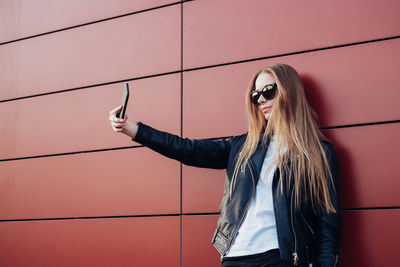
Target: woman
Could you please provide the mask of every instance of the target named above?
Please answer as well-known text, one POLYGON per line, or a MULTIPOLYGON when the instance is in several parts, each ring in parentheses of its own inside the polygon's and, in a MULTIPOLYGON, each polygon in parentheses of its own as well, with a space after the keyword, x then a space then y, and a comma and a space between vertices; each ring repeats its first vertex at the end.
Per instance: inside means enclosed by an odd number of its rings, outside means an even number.
POLYGON ((140 122, 136 124, 115 117, 121 105, 110 112, 110 119, 113 130, 128 135, 134 140, 170 158, 176 159, 187 165, 226 170, 225 190, 221 205, 220 215, 212 242, 221 255, 222 266, 307 266, 312 262, 317 266, 337 266, 340 235, 339 191, 338 163, 334 147, 323 135, 318 127, 318 118, 306 100, 302 82, 296 70, 285 64, 275 64, 257 72, 252 79, 246 97, 246 106, 248 118, 248 133, 223 140, 196 140, 183 138, 154 129, 140 122))

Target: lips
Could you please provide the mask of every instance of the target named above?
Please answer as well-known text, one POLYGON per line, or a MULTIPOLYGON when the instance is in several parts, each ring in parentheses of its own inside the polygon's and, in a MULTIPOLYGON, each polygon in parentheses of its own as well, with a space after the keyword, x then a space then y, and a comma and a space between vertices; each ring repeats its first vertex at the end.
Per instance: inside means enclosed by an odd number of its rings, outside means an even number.
POLYGON ((263 113, 264 113, 272 108, 270 107, 264 107, 261 109, 263 113))

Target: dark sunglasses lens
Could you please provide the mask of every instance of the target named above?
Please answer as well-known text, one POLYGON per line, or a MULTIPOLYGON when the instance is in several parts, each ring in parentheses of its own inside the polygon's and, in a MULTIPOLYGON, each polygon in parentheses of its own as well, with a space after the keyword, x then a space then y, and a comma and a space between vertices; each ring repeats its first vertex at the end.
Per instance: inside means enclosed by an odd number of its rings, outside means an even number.
POLYGON ((250 99, 254 104, 258 105, 258 99, 260 98, 261 94, 265 100, 270 100, 274 98, 276 91, 277 87, 276 84, 269 84, 264 87, 263 90, 259 91, 252 91, 250 95, 250 99))
POLYGON ((252 92, 250 96, 251 101, 255 104, 258 104, 258 100, 261 94, 259 93, 261 92, 252 92))
POLYGON ((276 91, 275 88, 273 89, 267 90, 262 92, 263 97, 267 100, 270 100, 274 98, 275 92, 276 91))

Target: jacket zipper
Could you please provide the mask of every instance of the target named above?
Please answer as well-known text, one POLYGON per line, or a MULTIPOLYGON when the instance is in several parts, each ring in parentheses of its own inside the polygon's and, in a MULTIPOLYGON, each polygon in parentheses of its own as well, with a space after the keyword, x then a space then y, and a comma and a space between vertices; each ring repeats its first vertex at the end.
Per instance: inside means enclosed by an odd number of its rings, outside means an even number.
POLYGON ((309 229, 313 236, 314 236, 314 232, 312 228, 307 221, 304 216, 302 212, 300 210, 300 213, 306 225, 309 229))
MULTIPOLYGON (((276 202, 274 192, 275 192, 273 187, 272 191, 273 199, 273 204, 274 212, 275 222, 278 238, 278 244, 279 242, 279 232, 278 228, 279 225, 277 221, 277 215, 276 210, 277 210, 276 206, 276 202)), ((272 184, 274 184, 275 178, 275 177, 279 171, 279 169, 276 169, 274 173, 274 175, 273 179, 272 184)), ((281 249, 280 252, 280 253, 282 257, 281 249)))
POLYGON ((338 259, 338 255, 336 255, 336 260, 334 266, 335 267, 337 266, 338 259))
POLYGON ((249 161, 251 166, 250 167, 249 169, 251 173, 252 181, 253 188, 252 195, 246 206, 246 210, 239 223, 236 229, 235 230, 233 237, 229 243, 229 245, 227 251, 229 250, 238 233, 238 231, 240 227, 243 222, 243 220, 246 216, 250 205, 254 196, 255 190, 255 181, 253 175, 254 177, 252 170, 252 166, 251 161, 249 161))
POLYGON ((292 197, 290 201, 291 207, 291 224, 294 236, 295 242, 295 246, 294 253, 292 254, 294 257, 294 265, 297 266, 299 258, 298 260, 297 247, 297 242, 296 233, 294 228, 293 219, 293 204, 292 206, 293 200, 293 194, 294 190, 292 188, 292 197))

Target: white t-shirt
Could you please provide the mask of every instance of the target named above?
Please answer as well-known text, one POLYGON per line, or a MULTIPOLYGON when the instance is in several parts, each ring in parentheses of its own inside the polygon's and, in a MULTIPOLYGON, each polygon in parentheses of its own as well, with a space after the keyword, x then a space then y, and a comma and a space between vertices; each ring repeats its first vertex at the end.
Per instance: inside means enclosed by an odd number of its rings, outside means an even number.
POLYGON ((276 170, 276 165, 272 166, 267 174, 267 168, 271 165, 273 157, 275 143, 273 138, 271 138, 266 154, 260 174, 260 178, 256 186, 256 191, 245 218, 239 230, 238 234, 226 256, 227 257, 250 255, 264 252, 271 249, 279 248, 273 203, 272 186, 272 182, 275 170, 276 170))

